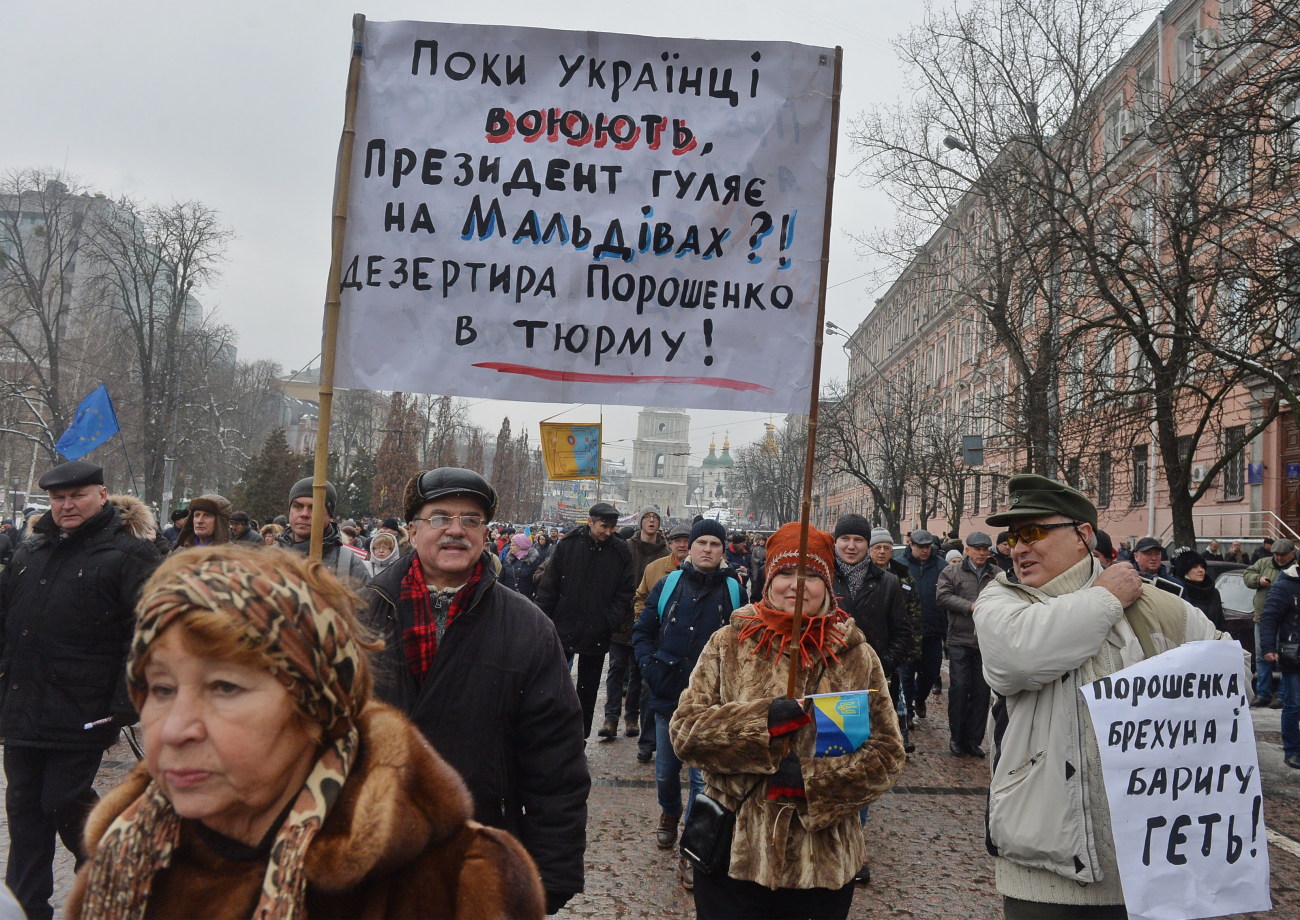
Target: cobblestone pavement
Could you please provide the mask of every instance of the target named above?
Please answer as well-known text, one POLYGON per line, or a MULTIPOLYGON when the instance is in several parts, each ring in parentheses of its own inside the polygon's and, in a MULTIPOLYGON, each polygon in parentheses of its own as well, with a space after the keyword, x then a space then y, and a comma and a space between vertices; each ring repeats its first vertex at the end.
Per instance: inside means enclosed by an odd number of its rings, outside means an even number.
MULTIPOLYGON (((1000 900, 995 891, 992 860, 986 855, 983 840, 983 814, 988 775, 987 761, 953 757, 948 751, 946 697, 930 700, 928 720, 919 721, 912 739, 918 744, 895 788, 872 806, 868 828, 873 837, 871 886, 859 886, 850 915, 855 920, 870 918, 916 918, 920 920, 995 920, 1001 916, 1000 900)), ((594 734, 586 749, 594 781, 589 807, 586 892, 575 897, 558 918, 693 918, 693 901, 676 882, 676 851, 658 850, 653 837, 658 814, 652 765, 635 762, 636 740, 620 735, 615 741, 600 741, 594 734)), ((1300 773, 1284 766, 1280 743, 1280 712, 1253 709, 1265 796, 1265 818, 1269 833, 1274 911, 1236 916, 1274 920, 1300 918, 1300 773)), ((108 751, 95 786, 102 792, 113 787, 134 764, 134 757, 123 742, 108 751)), ((55 906, 62 904, 72 880, 72 858, 60 846, 55 867, 55 906)), ((597 708, 597 726, 604 706, 603 694, 597 708)), ((7 859, 7 830, 0 839, 7 859)))

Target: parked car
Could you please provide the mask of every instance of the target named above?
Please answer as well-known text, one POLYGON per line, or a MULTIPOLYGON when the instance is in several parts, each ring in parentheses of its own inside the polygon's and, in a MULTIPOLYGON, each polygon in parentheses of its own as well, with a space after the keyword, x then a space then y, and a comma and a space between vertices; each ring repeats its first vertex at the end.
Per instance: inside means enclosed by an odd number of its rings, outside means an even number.
POLYGON ((1222 598, 1227 632, 1253 655, 1255 648, 1254 613, 1254 599, 1255 591, 1244 584, 1242 574, 1248 566, 1227 562, 1213 561, 1208 563, 1207 575, 1213 578, 1222 598))

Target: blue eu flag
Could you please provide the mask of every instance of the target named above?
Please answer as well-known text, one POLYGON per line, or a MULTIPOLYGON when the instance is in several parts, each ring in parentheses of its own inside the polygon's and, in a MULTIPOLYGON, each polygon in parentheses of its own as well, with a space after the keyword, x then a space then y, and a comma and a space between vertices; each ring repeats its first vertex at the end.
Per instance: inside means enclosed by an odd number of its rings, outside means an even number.
POLYGON ((101 385, 83 399, 78 408, 75 419, 56 444, 57 451, 69 461, 80 459, 118 433, 120 429, 106 385, 101 385))

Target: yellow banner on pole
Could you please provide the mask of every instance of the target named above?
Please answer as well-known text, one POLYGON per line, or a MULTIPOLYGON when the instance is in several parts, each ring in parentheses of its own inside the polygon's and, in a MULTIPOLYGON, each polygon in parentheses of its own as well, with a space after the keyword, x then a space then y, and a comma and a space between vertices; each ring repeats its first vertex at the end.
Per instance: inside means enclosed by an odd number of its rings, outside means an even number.
POLYGON ((541 449, 549 480, 569 480, 598 478, 601 470, 601 446, 602 426, 597 423, 584 423, 578 424, 542 422, 540 426, 541 449))

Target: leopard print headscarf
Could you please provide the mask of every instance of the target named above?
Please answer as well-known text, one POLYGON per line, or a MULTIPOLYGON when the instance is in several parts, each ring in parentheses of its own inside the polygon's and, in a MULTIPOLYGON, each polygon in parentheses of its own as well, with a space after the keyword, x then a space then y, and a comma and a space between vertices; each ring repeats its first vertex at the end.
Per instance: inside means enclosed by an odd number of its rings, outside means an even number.
MULTIPOLYGON (((127 669, 129 689, 138 708, 144 703, 147 688, 141 665, 147 650, 167 628, 192 610, 225 612, 237 620, 250 647, 263 651, 269 660, 271 673, 284 685, 300 710, 324 730, 323 748, 273 842, 258 904, 252 916, 261 920, 285 920, 303 916, 306 881, 303 865, 308 847, 337 798, 349 774, 360 742, 355 719, 364 702, 352 691, 362 650, 336 609, 324 606, 292 570, 246 563, 229 550, 189 550, 189 564, 170 569, 170 577, 151 579, 138 606, 138 619, 127 669)), ((181 820, 157 783, 151 781, 142 794, 108 827, 91 864, 83 916, 117 920, 143 920, 155 875, 169 865, 180 837, 181 820)))

